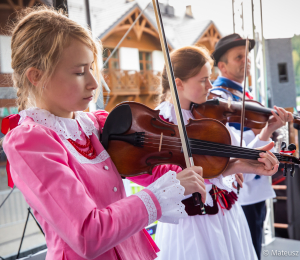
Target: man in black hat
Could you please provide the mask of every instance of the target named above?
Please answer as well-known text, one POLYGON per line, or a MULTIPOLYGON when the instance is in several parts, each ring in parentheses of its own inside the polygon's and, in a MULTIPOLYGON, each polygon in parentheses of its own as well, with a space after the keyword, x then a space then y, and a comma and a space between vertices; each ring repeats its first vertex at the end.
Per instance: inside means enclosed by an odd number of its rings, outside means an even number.
MULTIPOLYGON (((221 75, 214 81, 210 96, 211 98, 215 96, 221 97, 225 99, 230 99, 236 101, 242 101, 245 60, 245 50, 246 40, 241 38, 239 34, 231 34, 221 39, 216 45, 215 50, 212 55, 215 61, 214 65, 218 67, 221 75)), ((253 174, 244 174, 244 183, 239 195, 239 203, 241 204, 247 219, 251 234, 254 247, 258 257, 260 260, 262 239, 263 224, 266 214, 266 208, 265 201, 266 199, 275 197, 275 193, 269 182, 268 177, 264 176, 257 176, 253 174)), ((251 144, 256 143, 256 147, 264 145, 270 142, 271 140, 268 135, 264 135, 261 139, 256 136, 260 131, 250 130, 244 132, 244 140, 247 146, 251 148, 251 144)), ((251 51, 255 45, 255 40, 249 40, 249 51, 251 51)), ((249 76, 250 62, 249 60, 247 70, 249 76)), ((232 125, 237 129, 239 129, 240 124, 232 125)), ((251 99, 253 98, 246 92, 246 96, 251 99)), ((240 135, 240 131, 236 130, 236 134, 240 135)))
MULTIPOLYGON (((244 80, 245 52, 245 48, 246 40, 241 38, 239 34, 231 34, 222 38, 215 46, 215 50, 212 55, 215 61, 214 66, 218 67, 221 75, 214 81, 213 86, 214 87, 211 92, 215 96, 219 96, 227 99, 231 96, 232 100, 238 101, 242 100, 243 88, 242 84, 244 80)), ((255 40, 249 40, 249 51, 251 51, 255 45, 255 40)), ((250 60, 248 60, 248 65, 247 72, 249 76, 250 70, 250 60)), ((246 95, 250 98, 249 94, 246 95)))

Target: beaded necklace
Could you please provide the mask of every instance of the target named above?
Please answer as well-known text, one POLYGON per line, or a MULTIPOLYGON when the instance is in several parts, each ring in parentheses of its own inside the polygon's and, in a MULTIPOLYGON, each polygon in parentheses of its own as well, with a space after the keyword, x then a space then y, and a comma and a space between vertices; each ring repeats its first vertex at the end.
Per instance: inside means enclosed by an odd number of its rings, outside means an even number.
POLYGON ((82 145, 76 142, 71 139, 67 139, 76 150, 82 155, 88 159, 95 159, 97 155, 95 150, 93 146, 89 137, 85 134, 86 142, 86 144, 82 145), (85 149, 83 148, 88 148, 88 151, 84 152, 86 151, 84 151, 80 149, 85 149))

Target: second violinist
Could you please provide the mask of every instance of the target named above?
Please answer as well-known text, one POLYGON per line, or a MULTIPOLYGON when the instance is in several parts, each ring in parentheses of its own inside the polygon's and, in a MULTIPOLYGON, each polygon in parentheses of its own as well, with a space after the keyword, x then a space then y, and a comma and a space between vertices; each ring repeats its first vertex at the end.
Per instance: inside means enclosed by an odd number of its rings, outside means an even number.
MULTIPOLYGON (((245 216, 240 206, 236 201, 237 197, 233 191, 232 183, 235 179, 235 173, 243 172, 264 175, 272 175, 277 167, 277 160, 271 153, 262 154, 258 161, 252 161, 236 159, 230 160, 228 168, 220 176, 205 181, 206 189, 206 201, 205 206, 206 214, 202 215, 199 207, 194 206, 192 198, 187 196, 183 202, 185 209, 189 216, 180 220, 178 225, 159 223, 156 238, 160 250, 159 259, 168 260, 195 260, 218 260, 221 255, 223 260, 236 260, 241 259, 252 260, 257 258, 252 244, 251 237, 245 216)), ((208 91, 212 88, 210 80, 212 60, 206 49, 193 46, 189 46, 175 50, 171 54, 171 60, 174 70, 176 84, 185 123, 187 124, 189 119, 193 118, 190 107, 193 102, 201 103, 206 101, 208 91)), ((162 119, 173 124, 177 124, 174 107, 170 95, 170 90, 165 67, 162 76, 162 102, 157 108, 162 119)), ((141 185, 146 186, 169 170, 180 172, 180 167, 173 165, 162 165, 154 168, 152 175, 146 175, 135 177, 130 179, 141 185)), ((233 144, 238 144, 238 136, 232 133, 233 144)), ((243 178, 240 173, 236 178, 241 186, 243 178)), ((274 145, 271 143, 262 148, 269 151, 274 145)), ((260 146, 259 141, 251 148, 260 146)))

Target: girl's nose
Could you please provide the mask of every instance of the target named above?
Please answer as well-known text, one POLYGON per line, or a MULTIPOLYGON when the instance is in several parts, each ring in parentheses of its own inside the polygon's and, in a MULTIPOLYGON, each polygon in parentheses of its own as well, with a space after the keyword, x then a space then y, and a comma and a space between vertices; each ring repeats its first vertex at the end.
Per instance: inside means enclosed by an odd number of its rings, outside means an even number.
POLYGON ((89 82, 88 80, 87 88, 90 89, 96 89, 98 87, 98 83, 95 77, 92 73, 90 73, 89 82))
POLYGON ((210 80, 208 78, 207 82, 208 81, 206 85, 206 88, 209 89, 213 88, 213 87, 210 80))

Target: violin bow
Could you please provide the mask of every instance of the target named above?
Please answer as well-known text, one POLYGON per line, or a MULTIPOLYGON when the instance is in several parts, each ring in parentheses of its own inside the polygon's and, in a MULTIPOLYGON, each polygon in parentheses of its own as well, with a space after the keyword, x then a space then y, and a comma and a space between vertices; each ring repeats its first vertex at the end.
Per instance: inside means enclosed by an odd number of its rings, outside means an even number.
MULTIPOLYGON (((244 124, 245 120, 245 98, 246 88, 247 70, 248 62, 249 44, 249 40, 247 36, 246 41, 245 58, 244 76, 244 82, 242 100, 241 118, 241 126, 240 130, 241 132, 240 147, 242 147, 243 141, 244 124)), ((238 183, 237 188, 237 193, 238 195, 240 190, 240 186, 238 183)))
MULTIPOLYGON (((187 168, 188 167, 194 166, 194 163, 190 146, 187 134, 185 125, 183 119, 180 102, 176 86, 175 79, 170 57, 169 51, 167 43, 160 10, 158 0, 152 0, 153 5, 156 18, 157 25, 162 49, 164 56, 165 64, 173 102, 177 121, 178 122, 178 126, 182 147, 187 168)), ((204 206, 201 200, 201 193, 193 193, 194 206, 200 206, 202 214, 206 214, 204 206)))

